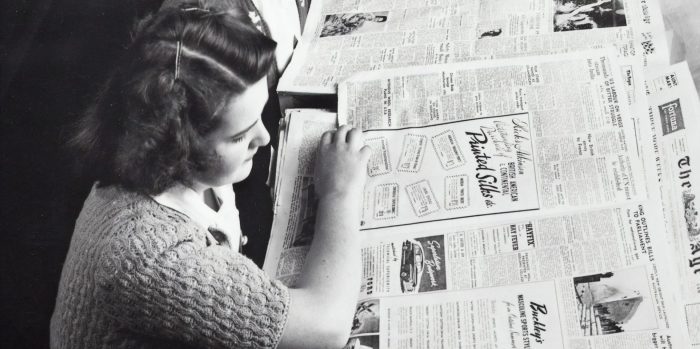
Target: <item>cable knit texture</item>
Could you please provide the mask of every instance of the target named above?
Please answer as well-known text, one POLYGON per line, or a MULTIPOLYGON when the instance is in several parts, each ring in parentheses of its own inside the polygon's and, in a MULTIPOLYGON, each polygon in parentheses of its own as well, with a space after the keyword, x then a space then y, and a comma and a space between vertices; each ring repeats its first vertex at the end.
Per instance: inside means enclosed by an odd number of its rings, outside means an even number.
POLYGON ((278 281, 272 280, 248 258, 227 248, 208 243, 206 232, 187 217, 154 201, 149 197, 114 187, 95 188, 86 200, 77 222, 61 277, 55 310, 51 320, 51 348, 273 348, 279 343, 286 321, 290 302, 287 288, 278 281))

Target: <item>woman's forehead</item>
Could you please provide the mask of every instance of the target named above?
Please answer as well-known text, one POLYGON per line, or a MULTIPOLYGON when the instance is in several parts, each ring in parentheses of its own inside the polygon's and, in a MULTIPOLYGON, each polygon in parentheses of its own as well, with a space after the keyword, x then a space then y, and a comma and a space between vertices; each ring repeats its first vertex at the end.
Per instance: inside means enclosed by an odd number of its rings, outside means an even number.
POLYGON ((266 79, 263 79, 251 85, 240 94, 230 98, 224 110, 221 124, 223 131, 228 133, 240 131, 248 127, 259 118, 268 98, 267 84, 266 79))

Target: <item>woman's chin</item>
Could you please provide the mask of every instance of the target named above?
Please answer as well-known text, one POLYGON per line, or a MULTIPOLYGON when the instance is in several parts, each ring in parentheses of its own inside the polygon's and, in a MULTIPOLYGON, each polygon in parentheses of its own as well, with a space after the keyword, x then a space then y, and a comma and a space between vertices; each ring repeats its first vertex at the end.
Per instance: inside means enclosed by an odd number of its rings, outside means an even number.
POLYGON ((252 165, 253 161, 252 160, 248 160, 244 162, 240 168, 238 168, 232 176, 232 180, 234 180, 230 183, 237 183, 242 181, 246 179, 250 174, 252 169, 252 165))
POLYGON ((220 172, 216 174, 210 174, 200 179, 201 182, 210 187, 217 187, 234 184, 240 182, 244 180, 250 175, 252 168, 252 160, 249 160, 242 163, 240 167, 231 172, 225 173, 220 172))

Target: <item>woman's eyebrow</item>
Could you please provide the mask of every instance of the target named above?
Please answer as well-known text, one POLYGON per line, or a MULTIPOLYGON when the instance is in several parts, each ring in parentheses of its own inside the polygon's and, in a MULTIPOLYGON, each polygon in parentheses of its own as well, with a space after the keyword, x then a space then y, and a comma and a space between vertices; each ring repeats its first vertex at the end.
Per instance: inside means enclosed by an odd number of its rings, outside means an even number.
POLYGON ((244 134, 254 127, 258 122, 261 119, 259 119, 257 120, 245 129, 231 136, 231 138, 239 137, 240 136, 244 134))

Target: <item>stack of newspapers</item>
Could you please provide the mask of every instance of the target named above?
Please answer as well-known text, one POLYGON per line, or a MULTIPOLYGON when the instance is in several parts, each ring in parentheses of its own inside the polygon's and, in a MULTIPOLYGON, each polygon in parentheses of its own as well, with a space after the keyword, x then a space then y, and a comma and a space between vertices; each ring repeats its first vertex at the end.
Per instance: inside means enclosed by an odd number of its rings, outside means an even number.
POLYGON ((658 0, 431 0, 427 1, 315 0, 311 6, 304 33, 278 89, 287 111, 281 122, 273 189, 275 215, 264 270, 292 287, 301 270, 313 235, 315 218, 314 161, 321 134, 344 123, 360 128, 371 151, 362 203, 361 233, 366 236, 362 254, 362 284, 348 348, 700 348, 700 231, 696 197, 700 192, 700 102, 686 63, 670 65, 658 0), (337 100, 336 110, 308 109, 317 100, 337 100))

